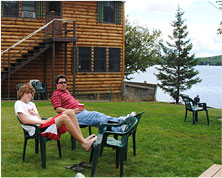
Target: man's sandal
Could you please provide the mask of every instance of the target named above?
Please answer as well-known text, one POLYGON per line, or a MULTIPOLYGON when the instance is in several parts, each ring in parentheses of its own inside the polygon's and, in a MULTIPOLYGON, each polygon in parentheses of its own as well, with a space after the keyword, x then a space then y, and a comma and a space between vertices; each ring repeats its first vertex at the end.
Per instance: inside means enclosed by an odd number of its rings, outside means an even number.
POLYGON ((70 169, 72 169, 74 171, 80 171, 85 170, 81 167, 80 166, 78 163, 75 163, 71 166, 65 166, 65 168, 70 169))
POLYGON ((81 163, 80 161, 79 166, 86 168, 91 168, 91 165, 86 163, 85 161, 82 162, 81 163))

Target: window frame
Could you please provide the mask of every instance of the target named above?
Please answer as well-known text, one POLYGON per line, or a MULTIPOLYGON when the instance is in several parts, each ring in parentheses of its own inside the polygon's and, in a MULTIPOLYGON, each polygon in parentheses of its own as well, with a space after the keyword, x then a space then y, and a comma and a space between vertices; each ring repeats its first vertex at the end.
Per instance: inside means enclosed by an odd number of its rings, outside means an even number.
POLYGON ((47 16, 52 16, 61 17, 62 15, 62 1, 47 1, 47 11, 46 12, 47 16), (59 7, 59 11, 57 15, 57 13, 52 13, 48 10, 51 10, 49 9, 50 7, 50 3, 56 3, 54 2, 58 3, 59 7))
MULTIPOLYGON (((37 17, 37 8, 36 1, 22 1, 22 9, 22 13, 25 12, 33 12, 35 13, 35 17, 23 17, 23 14, 22 17, 22 18, 31 19, 36 19, 37 17), (31 10, 25 10, 23 9, 24 7, 24 3, 26 3, 27 2, 34 2, 34 10, 35 11, 31 10)), ((33 7, 33 6, 27 6, 29 7, 33 7)))
POLYGON ((116 7, 115 3, 116 5, 115 1, 104 1, 103 4, 103 23, 111 24, 115 24, 116 22, 116 7), (112 14, 112 18, 111 16, 112 14))
POLYGON ((122 3, 124 2, 120 1, 97 1, 97 23, 111 24, 115 24, 120 25, 122 24, 122 3), (107 4, 107 2, 112 2, 114 4, 113 7, 114 11, 113 9, 113 14, 114 18, 112 22, 106 21, 106 18, 104 22, 104 3, 107 4))
POLYGON ((109 48, 109 72, 121 72, 121 48, 109 48), (114 55, 114 58, 110 56, 113 54, 117 54, 117 49, 118 51, 118 56, 116 55, 114 55), (114 67, 116 66, 112 64, 114 62, 116 64, 118 64, 118 67, 114 67), (110 68, 113 67, 112 69, 110 68))
POLYGON ((94 72, 106 72, 106 67, 107 69, 106 64, 106 60, 107 56, 106 51, 106 47, 94 47, 94 67, 93 65, 94 69, 94 72), (100 52, 96 50, 103 50, 102 58, 99 56, 99 58, 97 58, 96 54, 97 55, 102 55, 98 53, 100 52), (102 68, 98 69, 97 70, 98 65, 102 65, 100 67, 102 68))
MULTIPOLYGON (((3 1, 3 16, 5 17, 14 18, 18 18, 19 16, 19 1, 3 1), (16 2, 15 3, 17 7, 16 8, 17 11, 15 15, 10 15, 6 14, 6 8, 7 10, 6 5, 7 3, 11 4, 10 3, 12 4, 12 2, 16 2)), ((12 11, 14 11, 13 9, 12 11)))
POLYGON ((78 72, 92 72, 92 66, 91 68, 92 64, 92 48, 90 47, 78 47, 78 72), (87 58, 82 59, 81 54, 81 53, 86 54, 86 51, 84 51, 84 49, 88 49, 90 51, 87 51, 89 53, 88 58, 89 56, 88 60, 84 60, 87 58), (86 61, 84 62, 88 61, 89 63, 88 65, 89 69, 81 69, 82 61, 86 61))

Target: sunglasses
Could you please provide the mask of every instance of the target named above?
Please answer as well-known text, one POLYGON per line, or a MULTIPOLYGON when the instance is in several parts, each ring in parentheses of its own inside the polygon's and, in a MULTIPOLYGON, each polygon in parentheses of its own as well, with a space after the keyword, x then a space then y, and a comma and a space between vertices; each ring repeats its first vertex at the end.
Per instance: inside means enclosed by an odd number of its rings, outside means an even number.
POLYGON ((68 82, 57 82, 60 84, 66 84, 68 82))

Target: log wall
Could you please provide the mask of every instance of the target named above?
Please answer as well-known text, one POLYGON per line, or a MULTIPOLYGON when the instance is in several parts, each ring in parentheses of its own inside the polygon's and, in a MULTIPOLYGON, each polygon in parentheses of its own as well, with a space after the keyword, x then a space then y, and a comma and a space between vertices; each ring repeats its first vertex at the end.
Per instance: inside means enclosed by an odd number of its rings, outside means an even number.
MULTIPOLYGON (((120 72, 78 72, 76 76, 76 94, 103 93, 110 93, 110 87, 112 84, 112 93, 121 93, 121 89, 124 78, 125 39, 124 38, 124 3, 122 3, 122 24, 119 25, 115 24, 111 24, 97 23, 97 1, 62 1, 62 18, 65 19, 76 20, 76 34, 77 40, 76 47, 98 47, 113 48, 121 48, 121 68, 120 72)), ((6 18, 2 17, 1 37, 2 47, 2 51, 44 25, 46 20, 14 18, 6 18)), ((34 60, 11 76, 11 96, 16 97, 16 92, 15 87, 17 83, 22 83, 27 82, 32 79, 37 79, 43 82, 44 78, 44 56, 43 54, 34 60)), ((55 75, 64 74, 65 70, 65 44, 60 43, 56 44, 55 75)), ((72 93, 73 85, 72 62, 72 43, 68 43, 67 66, 68 85, 67 87, 72 93)), ((47 52, 47 81, 49 97, 52 93, 52 49, 50 48, 47 52)), ((7 97, 7 79, 2 84, 2 97, 7 97)), ((68 23, 68 29, 72 30, 74 26, 70 23, 68 23)), ((44 34, 42 31, 38 36, 44 34)), ((69 37, 72 37, 72 34, 68 34, 69 37)), ((107 69, 108 67, 108 60, 107 62, 107 69)), ((93 58, 92 63, 93 65, 93 58)))

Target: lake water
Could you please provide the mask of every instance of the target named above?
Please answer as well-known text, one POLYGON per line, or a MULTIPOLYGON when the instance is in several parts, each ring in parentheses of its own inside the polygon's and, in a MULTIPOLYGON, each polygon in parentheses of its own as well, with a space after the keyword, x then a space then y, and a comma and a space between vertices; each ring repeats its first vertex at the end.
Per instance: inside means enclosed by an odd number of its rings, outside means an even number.
MULTIPOLYGON (((200 97, 200 102, 206 102, 208 106, 216 108, 222 108, 222 66, 196 66, 195 69, 199 71, 198 77, 202 79, 202 82, 199 83, 192 86, 192 88, 181 93, 188 95, 192 98, 193 98, 197 95, 201 96, 200 97)), ((158 73, 158 69, 155 69, 156 66, 155 66, 148 68, 146 72, 144 73, 137 73, 130 76, 134 78, 130 81, 138 82, 142 82, 146 81, 148 83, 157 84, 157 79, 154 73, 158 73)), ((174 102, 174 100, 166 93, 164 93, 162 89, 158 88, 157 87, 156 100, 159 101, 170 102, 174 102)))

